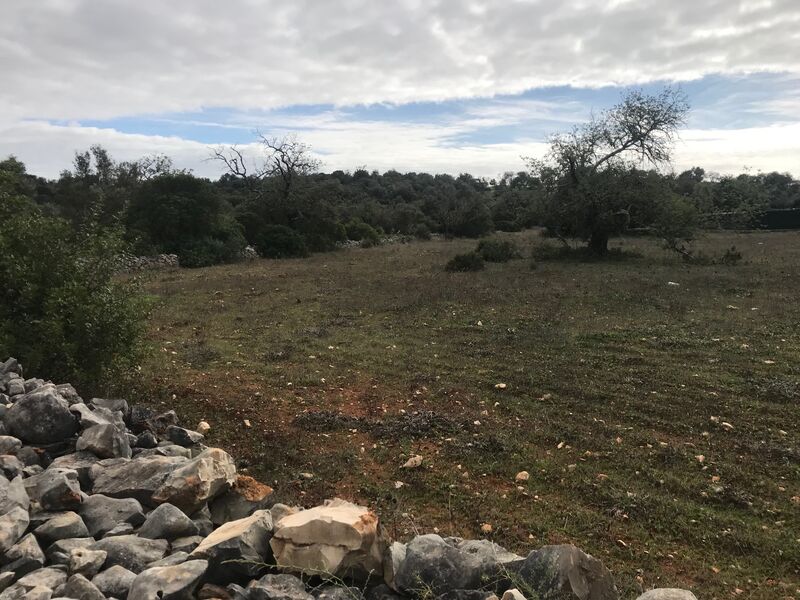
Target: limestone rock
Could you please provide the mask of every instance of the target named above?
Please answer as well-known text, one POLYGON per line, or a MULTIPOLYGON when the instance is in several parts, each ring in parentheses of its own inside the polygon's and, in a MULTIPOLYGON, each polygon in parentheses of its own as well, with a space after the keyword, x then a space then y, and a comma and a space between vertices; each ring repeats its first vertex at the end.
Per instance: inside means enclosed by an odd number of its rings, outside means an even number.
POLYGON ((60 456, 54 459, 49 468, 64 468, 73 470, 78 473, 78 479, 82 490, 87 491, 91 490, 91 470, 93 466, 97 464, 98 460, 96 456, 89 452, 76 452, 60 456))
POLYGON ((185 552, 177 551, 179 552, 173 552, 164 558, 154 562, 149 565, 148 568, 172 566, 182 564, 188 560, 189 554, 185 552))
POLYGON ((46 553, 47 560, 50 564, 67 566, 69 562, 70 551, 76 548, 88 548, 95 544, 95 540, 89 536, 85 538, 79 538, 63 539, 56 542, 47 548, 46 553))
POLYGON ((121 599, 127 598, 129 590, 136 577, 136 574, 119 565, 114 565, 92 577, 92 582, 105 596, 121 599))
POLYGON ((488 540, 465 540, 458 538, 446 538, 447 542, 454 545, 457 549, 477 560, 479 569, 483 578, 496 576, 498 570, 498 566, 504 565, 523 560, 524 557, 508 551, 504 548, 488 540))
POLYGON ((95 585, 84 576, 80 574, 75 574, 69 578, 62 592, 63 597, 68 598, 72 598, 78 600, 105 600, 105 596, 95 585))
POLYGON ((4 454, 0 454, 0 472, 6 477, 12 479, 23 473, 25 465, 20 459, 13 455, 4 454))
POLYGON ((27 589, 32 589, 38 586, 44 586, 53 590, 67 581, 67 576, 66 572, 58 568, 52 567, 45 567, 31 572, 27 575, 19 579, 17 583, 27 589))
POLYGON ((52 596, 52 590, 45 586, 35 586, 26 593, 24 597, 25 600, 50 600, 52 596))
POLYGON ((178 508, 173 505, 168 503, 164 503, 149 513, 144 523, 138 533, 140 537, 155 539, 164 539, 171 540, 179 537, 192 536, 198 534, 198 529, 196 524, 178 508))
POLYGON ((148 430, 141 433, 137 436, 135 447, 145 449, 150 449, 154 448, 158 445, 158 441, 156 437, 153 433, 148 430))
POLYGON ((478 589, 481 585, 482 562, 479 557, 462 551, 434 533, 415 537, 406 546, 406 556, 395 573, 394 585, 397 590, 412 595, 422 589, 427 589, 437 596, 454 589, 478 589))
POLYGON ((504 592, 500 600, 526 600, 525 596, 516 588, 512 588, 504 592))
POLYGON ((9 427, 11 434, 20 439, 32 443, 47 444, 61 441, 72 436, 77 432, 78 424, 68 408, 68 404, 53 391, 49 390, 41 390, 27 394, 16 401, 5 415, 5 423, 9 427))
POLYGON ((43 509, 56 511, 77 509, 82 501, 81 490, 77 472, 70 469, 51 467, 41 473, 25 480, 25 486, 31 499, 37 500, 43 509))
POLYGON ((177 468, 187 461, 182 457, 149 456, 135 458, 131 460, 118 459, 110 461, 101 461, 92 468, 93 492, 116 498, 134 498, 143 504, 153 506, 153 494, 177 468))
POLYGON ((3 558, 4 565, 1 571, 11 571, 15 572, 17 576, 23 576, 35 570, 43 567, 45 562, 46 558, 33 534, 28 534, 24 536, 6 552, 3 558))
POLYGON ((253 577, 262 570, 256 563, 268 562, 270 555, 269 540, 272 534, 273 525, 270 511, 263 510, 255 513, 249 517, 224 524, 209 535, 202 542, 191 554, 191 558, 205 559, 209 560, 208 578, 211 582, 226 583, 230 580, 229 573, 253 577), (224 561, 250 561, 247 563, 230 563, 223 565, 224 561))
POLYGON ((196 431, 193 431, 176 425, 172 425, 167 428, 166 433, 167 438, 175 444, 180 446, 187 447, 197 444, 203 441, 204 435, 196 431))
POLYGON ((98 424, 85 429, 77 441, 76 446, 76 451, 87 451, 91 452, 100 458, 130 458, 132 454, 126 434, 115 425, 110 423, 105 424, 98 424))
POLYGON ((27 529, 30 519, 28 511, 24 508, 16 506, 4 514, 0 515, 0 555, 7 553, 17 542, 27 529))
POLYGON ((523 561, 509 564, 509 571, 513 572, 532 589, 544 597, 552 596, 572 600, 617 600, 619 596, 611 574, 599 560, 589 555, 572 545, 558 545, 544 547, 529 554, 523 561))
POLYGON ((55 391, 71 405, 77 403, 82 403, 83 401, 75 389, 71 384, 67 383, 63 384, 59 384, 55 386, 55 391))
POLYGON ((9 587, 16 578, 16 575, 12 572, 6 572, 4 573, 0 573, 0 593, 9 587))
POLYGON ((248 476, 239 474, 231 489, 214 499, 209 505, 212 523, 217 526, 232 520, 237 520, 249 516, 255 511, 267 508, 273 491, 271 487, 265 485, 248 476))
POLYGON ((277 503, 270 508, 271 516, 272 514, 273 523, 277 523, 285 517, 294 514, 303 510, 301 507, 294 507, 286 505, 281 503, 277 503))
POLYGON ((12 436, 2 435, 0 438, 0 454, 7 455, 16 455, 16 453, 22 446, 22 442, 17 438, 12 436))
POLYGON ((383 564, 383 577, 386 584, 391 588, 396 591, 395 576, 406 557, 406 545, 398 542, 395 542, 388 546, 385 552, 383 564))
POLYGON ((382 573, 383 553, 387 544, 376 515, 366 508, 335 498, 320 506, 282 518, 276 525, 274 536, 270 542, 277 565, 309 573, 329 573, 339 576, 362 578, 373 572, 382 573))
POLYGON ((657 588, 648 591, 638 597, 637 600, 697 600, 697 597, 690 591, 677 588, 657 588))
POLYGON ((79 511, 91 536, 101 536, 122 523, 128 523, 136 527, 144 522, 145 518, 141 504, 133 498, 113 498, 100 494, 92 494, 82 504, 79 511))
POLYGON ((209 563, 204 560, 191 560, 175 566, 157 567, 149 568, 137 575, 127 596, 128 600, 191 600, 195 590, 205 573, 209 563))
POLYGON ((73 574, 80 574, 90 579, 98 573, 104 564, 107 558, 107 552, 100 550, 92 550, 84 548, 77 548, 70 551, 68 566, 69 572, 73 574))
POLYGON ((165 540, 152 540, 139 537, 135 535, 121 535, 102 539, 91 546, 91 550, 102 550, 107 552, 106 565, 120 565, 135 573, 140 573, 151 563, 164 557, 170 544, 165 540))
POLYGON ((86 429, 99 425, 116 424, 121 430, 124 426, 124 421, 121 413, 102 408, 95 408, 94 410, 85 404, 80 403, 70 405, 69 410, 78 417, 81 428, 86 429))
POLYGON ((111 399, 93 398, 88 402, 91 406, 108 410, 114 412, 118 412, 122 414, 125 419, 127 419, 130 413, 130 409, 126 400, 122 399, 111 399))
POLYGON ((256 581, 252 581, 247 587, 247 596, 249 600, 314 600, 313 596, 307 592, 302 581, 293 575, 285 574, 269 574, 256 581))
POLYGON ((236 480, 236 471, 235 464, 231 456, 221 449, 212 448, 203 452, 195 458, 190 460, 179 466, 170 473, 164 482, 152 495, 152 500, 157 503, 168 502, 187 512, 195 511, 208 501, 228 489, 236 480))
POLYGON ((25 487, 22 477, 16 477, 10 481, 4 477, 0 476, 0 515, 4 514, 16 507, 22 508, 27 511, 30 506, 30 500, 25 487))
POLYGON ((69 511, 60 514, 48 520, 34 530, 34 534, 43 544, 48 545, 58 540, 72 538, 88 537, 89 533, 81 517, 75 512, 69 511))

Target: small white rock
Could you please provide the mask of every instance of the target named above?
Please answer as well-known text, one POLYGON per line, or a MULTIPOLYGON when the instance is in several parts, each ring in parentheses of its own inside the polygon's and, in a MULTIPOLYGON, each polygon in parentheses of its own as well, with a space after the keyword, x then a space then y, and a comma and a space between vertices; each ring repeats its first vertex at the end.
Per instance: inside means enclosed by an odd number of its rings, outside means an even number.
POLYGON ((417 468, 421 466, 424 458, 420 455, 415 455, 410 458, 403 464, 401 468, 408 469, 417 468))

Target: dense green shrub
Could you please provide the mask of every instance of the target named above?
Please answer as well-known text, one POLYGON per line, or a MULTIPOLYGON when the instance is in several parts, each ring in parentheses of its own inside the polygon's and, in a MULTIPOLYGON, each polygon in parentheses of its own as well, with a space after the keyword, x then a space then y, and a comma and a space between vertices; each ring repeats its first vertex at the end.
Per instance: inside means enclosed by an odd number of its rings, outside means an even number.
POLYGON ((189 267, 196 267, 234 261, 240 258, 246 242, 241 228, 235 219, 229 203, 224 202, 208 181, 183 173, 161 175, 147 182, 138 188, 127 210, 126 219, 130 236, 138 241, 137 251, 141 253, 173 253, 178 255, 181 265, 189 267))
POLYGON ((262 228, 255 244, 256 249, 261 256, 268 258, 285 258, 304 257, 309 254, 306 243, 302 235, 296 231, 288 227, 281 225, 269 225, 262 228))
POLYGON ((360 220, 355 219, 348 222, 345 226, 346 235, 349 240, 362 242, 367 241, 374 244, 380 242, 381 237, 381 233, 370 225, 360 220))
POLYGON ((503 240, 495 238, 481 240, 478 245, 476 251, 486 262, 507 262, 513 259, 521 258, 521 254, 515 242, 511 240, 503 240))
POLYGON ((97 389, 122 370, 131 367, 136 359, 145 317, 145 307, 132 282, 116 279, 117 257, 123 249, 120 234, 88 228, 76 230, 66 220, 44 216, 37 207, 26 201, 4 197, 0 187, 0 220, 4 223, 0 235, 0 280, 4 282, 0 294, 0 356, 15 356, 24 364, 30 374, 45 373, 51 378, 97 389))
POLYGON ((471 252, 457 255, 446 264, 445 270, 449 272, 465 272, 478 271, 484 269, 485 266, 483 258, 475 252, 471 252))

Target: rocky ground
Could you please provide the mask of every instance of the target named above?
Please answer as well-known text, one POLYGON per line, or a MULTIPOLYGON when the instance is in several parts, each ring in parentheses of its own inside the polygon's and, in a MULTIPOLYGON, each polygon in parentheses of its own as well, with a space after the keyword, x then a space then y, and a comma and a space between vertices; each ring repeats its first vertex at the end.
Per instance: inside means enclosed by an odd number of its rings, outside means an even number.
MULTIPOLYGON (((545 546, 520 557, 487 540, 443 538, 436 534, 419 535, 406 544, 390 541, 374 512, 338 498, 308 509, 273 503, 272 489, 237 471, 233 458, 221 449, 203 445, 209 425, 201 421, 193 430, 181 426, 175 411, 158 414, 117 399, 82 399, 71 385, 24 378, 22 365, 9 358, 0 370, 0 600, 68 598, 86 600, 109 598, 136 600, 224 599, 249 600, 484 600, 495 599, 613 600, 619 597, 612 575, 597 559, 570 545, 545 546)), ((688 591, 663 589, 648 591, 637 600, 691 600, 696 597, 688 591)))

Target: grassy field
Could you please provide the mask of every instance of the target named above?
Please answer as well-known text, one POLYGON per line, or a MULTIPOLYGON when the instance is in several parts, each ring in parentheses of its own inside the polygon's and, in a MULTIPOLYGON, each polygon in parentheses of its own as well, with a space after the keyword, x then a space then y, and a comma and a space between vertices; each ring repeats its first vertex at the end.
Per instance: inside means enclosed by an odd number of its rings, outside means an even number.
MULTIPOLYGON (((443 273, 446 260, 475 246, 475 241, 435 241, 322 254, 303 260, 269 261, 150 275, 145 288, 158 299, 149 334, 153 352, 142 368, 142 396, 156 407, 175 408, 191 426, 202 417, 212 424, 209 442, 228 449, 250 473, 275 486, 278 500, 309 505, 336 494, 376 507, 392 535, 403 540, 419 532, 488 537, 521 553, 545 544, 571 542, 602 559, 613 572, 624 598, 654 586, 692 587, 700 598, 800 598, 800 233, 709 234, 697 244, 708 253, 719 253, 734 243, 745 259, 737 266, 688 266, 650 240, 624 239, 615 243, 639 256, 606 262, 516 260, 475 273, 443 273), (399 468, 415 453, 425 457, 420 469, 399 468), (531 473, 527 483, 514 482, 522 469, 531 473)), ((535 232, 512 235, 526 252, 543 241, 535 232)))

